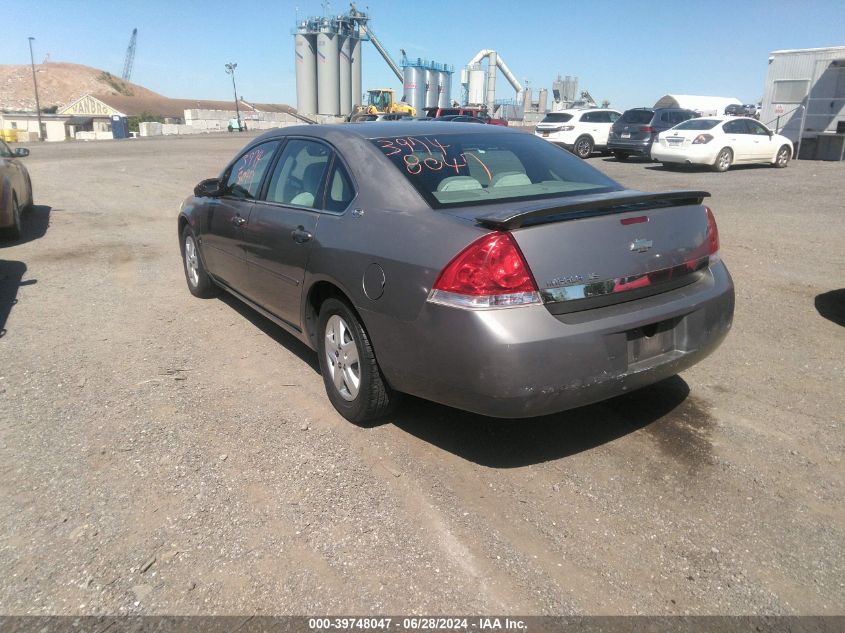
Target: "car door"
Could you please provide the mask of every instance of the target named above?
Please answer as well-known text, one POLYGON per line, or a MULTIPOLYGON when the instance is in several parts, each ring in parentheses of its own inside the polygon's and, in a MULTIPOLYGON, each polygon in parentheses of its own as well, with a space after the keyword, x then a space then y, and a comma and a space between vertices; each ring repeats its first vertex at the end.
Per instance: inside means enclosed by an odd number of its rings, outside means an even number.
POLYGON ((302 296, 302 284, 310 250, 316 242, 317 229, 321 212, 326 208, 325 185, 334 154, 328 145, 315 139, 293 138, 288 141, 280 153, 269 178, 262 199, 256 202, 247 232, 247 258, 250 280, 251 297, 266 310, 297 328, 301 328, 300 312, 302 296))
POLYGON ((766 127, 756 121, 746 120, 747 126, 751 132, 751 137, 753 144, 753 156, 756 161, 772 161, 778 148, 777 145, 769 131, 766 127))
POLYGON ((726 122, 723 127, 728 143, 734 153, 733 160, 734 163, 747 162, 753 160, 754 153, 753 146, 754 148, 753 140, 744 119, 737 119, 726 122))
POLYGON ((235 160, 224 174, 225 189, 222 197, 207 200, 207 219, 200 243, 205 264, 211 274, 238 292, 246 293, 248 282, 244 233, 251 216, 255 199, 259 192, 263 178, 279 145, 279 140, 273 140, 250 148, 235 160))

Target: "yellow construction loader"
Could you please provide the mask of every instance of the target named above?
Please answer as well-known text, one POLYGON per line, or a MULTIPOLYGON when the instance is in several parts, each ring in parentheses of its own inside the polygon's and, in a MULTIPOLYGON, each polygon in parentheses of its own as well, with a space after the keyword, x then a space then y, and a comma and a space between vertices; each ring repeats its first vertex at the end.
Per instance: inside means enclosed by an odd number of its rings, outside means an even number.
POLYGON ((370 114, 403 113, 408 114, 411 116, 416 116, 416 108, 402 101, 395 101, 395 90, 387 88, 368 89, 368 104, 356 107, 356 114, 370 114))

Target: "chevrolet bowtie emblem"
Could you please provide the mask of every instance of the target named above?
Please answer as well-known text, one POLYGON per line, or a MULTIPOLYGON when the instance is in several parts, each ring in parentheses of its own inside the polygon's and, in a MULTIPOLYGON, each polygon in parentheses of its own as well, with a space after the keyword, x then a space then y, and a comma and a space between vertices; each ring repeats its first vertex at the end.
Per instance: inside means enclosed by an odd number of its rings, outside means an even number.
POLYGON ((635 239, 630 245, 630 251, 643 253, 651 249, 654 243, 650 240, 644 239, 635 239))

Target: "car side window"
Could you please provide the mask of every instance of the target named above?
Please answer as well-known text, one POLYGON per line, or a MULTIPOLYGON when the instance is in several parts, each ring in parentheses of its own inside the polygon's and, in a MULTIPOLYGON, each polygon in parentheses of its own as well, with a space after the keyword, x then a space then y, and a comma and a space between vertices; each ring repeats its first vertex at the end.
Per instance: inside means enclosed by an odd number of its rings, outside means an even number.
POLYGON ((670 120, 668 112, 662 112, 660 116, 660 121, 664 123, 669 124, 670 120))
POLYGON ((737 120, 735 121, 731 121, 726 123, 723 128, 726 133, 733 134, 747 134, 748 131, 743 120, 737 120))
POLYGON ((616 112, 609 112, 608 114, 610 122, 614 123, 620 118, 621 114, 616 112))
POLYGON ((355 196, 355 191, 352 186, 351 181, 345 169, 339 160, 335 159, 332 174, 328 180, 327 189, 326 202, 325 206, 327 211, 341 212, 346 209, 355 196))
POLYGON ((746 121, 746 123, 750 129, 752 134, 759 135, 763 135, 768 136, 769 132, 764 126, 756 122, 750 121, 746 121))
POLYGON ((284 204, 318 209, 323 207, 320 193, 322 184, 331 153, 330 148, 322 143, 301 139, 293 139, 287 143, 277 162, 270 180, 266 196, 266 201, 284 204))
POLYGON ((225 195, 243 199, 254 199, 258 194, 263 177, 279 144, 279 141, 271 141, 252 148, 238 159, 232 166, 226 179, 225 195))

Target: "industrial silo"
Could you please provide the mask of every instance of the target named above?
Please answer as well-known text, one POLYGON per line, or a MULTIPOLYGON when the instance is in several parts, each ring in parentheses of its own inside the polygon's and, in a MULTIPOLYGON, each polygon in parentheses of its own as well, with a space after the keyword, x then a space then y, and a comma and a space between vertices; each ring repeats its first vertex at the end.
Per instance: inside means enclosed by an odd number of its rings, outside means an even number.
POLYGON ((422 116, 422 111, 425 107, 425 71, 418 66, 406 66, 403 70, 403 79, 404 97, 405 101, 416 109, 418 116, 422 116))
POLYGON ((533 111, 532 94, 532 89, 529 87, 525 87, 523 93, 523 113, 528 113, 533 111))
POLYGON ((317 96, 317 113, 325 115, 337 115, 340 111, 339 86, 339 37, 337 33, 327 32, 319 32, 317 36, 317 81, 318 85, 317 96))
POLYGON ((353 37, 350 44, 351 60, 351 91, 352 107, 363 104, 362 97, 362 73, 361 50, 361 40, 357 37, 353 37))
POLYGON ((438 72, 430 69, 426 69, 423 71, 425 79, 425 99, 424 103, 426 108, 435 107, 437 106, 437 96, 438 72))
POLYGON ((468 94, 467 98, 468 104, 479 105, 485 103, 485 72, 478 64, 468 68, 468 94))
POLYGON ((547 109, 547 104, 548 90, 545 88, 540 88, 538 95, 538 113, 545 113, 547 109))
POLYGON ((317 68, 316 35, 295 34, 296 85, 297 95, 297 111, 304 114, 313 114, 317 112, 317 68))
POLYGON ((438 92, 438 105, 445 108, 451 106, 451 87, 452 73, 445 70, 439 73, 438 92))
POLYGON ((346 116, 352 112, 352 101, 353 97, 352 88, 352 73, 351 54, 352 38, 340 35, 339 72, 339 113, 346 116))

